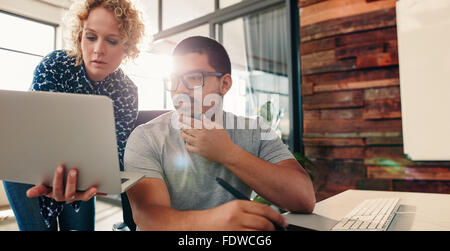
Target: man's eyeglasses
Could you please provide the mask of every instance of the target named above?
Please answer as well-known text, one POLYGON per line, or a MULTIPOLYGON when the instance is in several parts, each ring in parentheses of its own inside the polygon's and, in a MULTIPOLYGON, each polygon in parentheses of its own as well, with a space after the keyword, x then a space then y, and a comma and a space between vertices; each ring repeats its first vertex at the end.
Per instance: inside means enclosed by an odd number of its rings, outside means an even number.
POLYGON ((181 81, 187 89, 192 90, 203 87, 205 81, 205 77, 210 76, 222 77, 225 73, 213 72, 208 72, 196 71, 194 72, 190 72, 180 75, 173 74, 169 79, 164 79, 164 84, 165 90, 170 91, 175 91, 177 90, 180 83, 181 81))

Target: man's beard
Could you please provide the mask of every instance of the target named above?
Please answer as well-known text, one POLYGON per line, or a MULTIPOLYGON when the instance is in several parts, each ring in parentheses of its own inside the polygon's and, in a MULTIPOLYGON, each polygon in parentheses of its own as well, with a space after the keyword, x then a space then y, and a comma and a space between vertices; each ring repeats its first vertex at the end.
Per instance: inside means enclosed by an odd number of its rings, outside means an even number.
POLYGON ((188 117, 194 118, 198 120, 201 120, 204 114, 208 120, 214 121, 216 116, 214 115, 221 113, 223 109, 223 97, 217 93, 207 94, 202 102, 202 96, 196 97, 192 97, 186 94, 177 94, 173 96, 173 104, 175 108, 178 113, 188 117))

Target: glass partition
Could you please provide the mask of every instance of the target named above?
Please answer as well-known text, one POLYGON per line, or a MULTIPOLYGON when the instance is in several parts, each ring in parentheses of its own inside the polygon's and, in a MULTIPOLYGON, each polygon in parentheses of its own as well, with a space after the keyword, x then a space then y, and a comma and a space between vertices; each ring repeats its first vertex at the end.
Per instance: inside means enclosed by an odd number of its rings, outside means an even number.
POLYGON ((252 117, 261 115, 266 121, 286 143, 290 137, 289 104, 289 84, 287 64, 288 52, 287 30, 285 6, 281 6, 246 16, 221 24, 223 43, 229 53, 232 65, 233 86, 225 98, 224 103, 225 110, 231 111, 239 115, 252 117))

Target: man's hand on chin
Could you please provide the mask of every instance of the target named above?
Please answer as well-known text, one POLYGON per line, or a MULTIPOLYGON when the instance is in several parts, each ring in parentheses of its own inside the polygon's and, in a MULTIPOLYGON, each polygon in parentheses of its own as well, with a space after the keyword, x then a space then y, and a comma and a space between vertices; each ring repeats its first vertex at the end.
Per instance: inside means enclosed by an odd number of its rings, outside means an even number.
POLYGON ((223 125, 212 121, 208 119, 203 114, 202 121, 192 118, 186 118, 180 119, 185 126, 181 128, 181 135, 185 142, 186 147, 188 151, 199 155, 211 161, 223 164, 225 164, 235 151, 239 151, 239 147, 233 143, 227 132, 223 127, 223 125), (190 121, 190 123, 186 125, 186 121, 190 121), (200 127, 195 125, 201 125, 201 129, 197 129, 200 127))

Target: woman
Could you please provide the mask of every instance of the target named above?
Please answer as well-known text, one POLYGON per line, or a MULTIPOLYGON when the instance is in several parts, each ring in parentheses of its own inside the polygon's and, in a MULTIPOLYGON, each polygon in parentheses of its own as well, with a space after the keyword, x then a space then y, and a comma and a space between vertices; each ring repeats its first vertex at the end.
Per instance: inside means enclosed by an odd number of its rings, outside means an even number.
MULTIPOLYGON (((144 34, 144 26, 139 13, 128 0, 84 0, 74 4, 70 10, 71 18, 71 49, 67 51, 57 50, 45 57, 37 67, 35 71, 31 90, 88 94, 108 96, 113 100, 120 165, 123 170, 123 155, 125 144, 137 118, 138 106, 137 88, 118 66, 125 60, 136 58, 139 52, 137 46, 144 34)), ((52 189, 46 187, 42 185, 35 186, 8 182, 4 182, 5 189, 10 203, 15 214, 20 230, 57 230, 59 225, 60 230, 82 230, 87 231, 94 230, 95 214, 95 196, 98 190, 93 187, 84 192, 76 192, 76 185, 77 171, 75 167, 68 172, 65 188, 63 180, 65 165, 61 165, 56 168, 52 189)))

